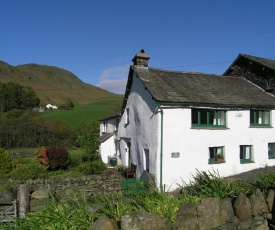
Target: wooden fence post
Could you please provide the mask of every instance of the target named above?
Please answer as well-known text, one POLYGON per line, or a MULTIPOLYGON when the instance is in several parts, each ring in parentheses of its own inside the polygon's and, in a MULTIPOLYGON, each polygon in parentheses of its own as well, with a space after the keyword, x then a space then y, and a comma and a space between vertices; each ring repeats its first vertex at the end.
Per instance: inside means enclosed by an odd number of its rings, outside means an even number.
POLYGON ((19 198, 19 218, 24 218, 26 216, 26 212, 29 211, 30 199, 29 190, 29 186, 25 184, 23 184, 19 186, 18 196, 19 198))

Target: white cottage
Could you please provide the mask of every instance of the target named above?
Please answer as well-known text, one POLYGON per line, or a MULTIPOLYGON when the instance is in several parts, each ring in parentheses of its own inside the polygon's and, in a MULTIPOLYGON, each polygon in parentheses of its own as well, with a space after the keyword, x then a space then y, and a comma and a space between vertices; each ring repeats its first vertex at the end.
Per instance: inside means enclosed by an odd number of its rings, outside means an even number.
POLYGON ((146 171, 154 175, 157 183, 161 190, 175 189, 183 181, 188 182, 197 170, 218 170, 221 176, 229 176, 262 167, 275 165, 275 129, 273 128, 275 120, 275 97, 267 93, 244 78, 198 73, 157 69, 148 67, 149 56, 142 50, 133 59, 134 64, 130 68, 123 106, 123 111, 118 128, 114 136, 114 141, 117 145, 117 154, 122 163, 127 166, 135 166, 137 178, 141 176, 146 171), (220 154, 224 159, 220 162, 217 158, 220 154))
POLYGON ((102 161, 107 164, 110 164, 110 159, 115 158, 117 158, 120 164, 120 156, 117 154, 119 153, 118 148, 116 137, 119 122, 120 116, 121 115, 113 115, 100 120, 100 136, 98 140, 99 140, 99 152, 101 155, 102 161))

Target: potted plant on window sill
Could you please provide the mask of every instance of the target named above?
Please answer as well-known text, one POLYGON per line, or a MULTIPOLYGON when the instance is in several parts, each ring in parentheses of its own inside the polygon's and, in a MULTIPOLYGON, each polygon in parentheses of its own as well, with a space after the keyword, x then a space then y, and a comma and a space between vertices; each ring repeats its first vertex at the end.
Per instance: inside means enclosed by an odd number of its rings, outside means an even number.
POLYGON ((221 154, 217 154, 215 158, 216 162, 220 162, 218 163, 224 162, 224 156, 221 154))

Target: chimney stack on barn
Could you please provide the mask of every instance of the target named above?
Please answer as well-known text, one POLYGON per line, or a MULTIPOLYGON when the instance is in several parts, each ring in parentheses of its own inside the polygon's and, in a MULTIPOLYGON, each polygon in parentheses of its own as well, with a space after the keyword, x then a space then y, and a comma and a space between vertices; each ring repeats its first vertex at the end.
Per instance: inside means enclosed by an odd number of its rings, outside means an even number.
POLYGON ((138 53, 136 54, 132 61, 133 61, 134 65, 138 67, 148 67, 148 61, 150 58, 148 55, 148 53, 147 55, 143 49, 138 53))

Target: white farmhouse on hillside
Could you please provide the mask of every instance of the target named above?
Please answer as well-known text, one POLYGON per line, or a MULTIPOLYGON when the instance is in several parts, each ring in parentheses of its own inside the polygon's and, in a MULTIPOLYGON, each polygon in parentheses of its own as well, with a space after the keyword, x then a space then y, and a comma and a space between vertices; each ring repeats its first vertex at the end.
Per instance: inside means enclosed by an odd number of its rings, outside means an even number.
POLYGON ((137 178, 141 176, 145 171, 154 174, 156 182, 161 190, 173 190, 183 181, 188 182, 196 171, 218 170, 221 176, 229 176, 262 167, 275 165, 275 128, 273 128, 275 120, 275 97, 267 93, 244 78, 189 72, 164 70, 148 67, 149 56, 142 50, 133 59, 134 65, 130 66, 123 107, 123 112, 120 118, 118 128, 113 135, 112 145, 116 144, 116 150, 111 150, 110 154, 116 154, 125 166, 135 166, 137 178), (223 160, 219 162, 216 155, 223 155, 223 160))

